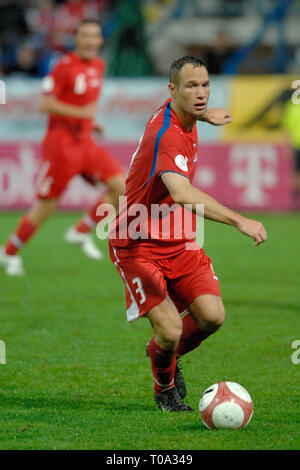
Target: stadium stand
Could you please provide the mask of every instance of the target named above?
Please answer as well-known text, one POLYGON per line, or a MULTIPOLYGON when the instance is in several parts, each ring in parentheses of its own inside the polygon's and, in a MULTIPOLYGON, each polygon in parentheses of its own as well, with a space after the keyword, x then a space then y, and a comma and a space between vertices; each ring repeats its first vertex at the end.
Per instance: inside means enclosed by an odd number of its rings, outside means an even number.
POLYGON ((103 53, 109 65, 108 70, 109 74, 131 76, 168 73, 169 56, 178 56, 188 53, 201 55, 206 61, 212 74, 230 73, 248 74, 263 73, 292 73, 299 69, 300 61, 300 41, 297 27, 300 14, 300 0, 212 0, 208 2, 204 0, 145 0, 141 1, 95 0, 69 0, 65 1, 43 0, 0 0, 0 72, 4 75, 20 72, 33 76, 45 76, 52 60, 73 47, 72 35, 79 21, 87 17, 99 18, 102 23, 106 44, 103 53))

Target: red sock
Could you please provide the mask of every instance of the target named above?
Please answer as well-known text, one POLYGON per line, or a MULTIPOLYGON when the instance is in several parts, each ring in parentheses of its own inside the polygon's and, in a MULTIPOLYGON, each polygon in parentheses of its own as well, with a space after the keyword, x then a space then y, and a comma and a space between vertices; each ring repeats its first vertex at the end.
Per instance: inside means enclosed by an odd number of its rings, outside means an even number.
POLYGON ((176 365, 176 354, 173 352, 167 351, 158 346, 155 341, 153 337, 149 343, 148 348, 148 354, 150 358, 151 362, 152 371, 154 379, 154 389, 156 394, 158 394, 165 390, 174 386, 174 377, 176 365))
POLYGON ((202 331, 196 323, 190 314, 187 314, 182 320, 183 332, 181 338, 177 347, 176 352, 177 357, 182 356, 193 350, 199 346, 203 340, 210 336, 210 333, 206 331, 202 331))
POLYGON ((76 227, 77 231, 83 233, 87 233, 91 231, 103 218, 107 217, 107 213, 106 211, 104 215, 99 216, 98 214, 97 216, 97 210, 100 205, 104 204, 103 200, 99 200, 90 210, 90 211, 83 216, 81 220, 77 223, 76 227))
POLYGON ((19 225, 15 233, 10 237, 5 246, 5 253, 9 255, 16 255, 19 250, 33 235, 37 231, 37 226, 30 221, 26 215, 20 221, 19 225))

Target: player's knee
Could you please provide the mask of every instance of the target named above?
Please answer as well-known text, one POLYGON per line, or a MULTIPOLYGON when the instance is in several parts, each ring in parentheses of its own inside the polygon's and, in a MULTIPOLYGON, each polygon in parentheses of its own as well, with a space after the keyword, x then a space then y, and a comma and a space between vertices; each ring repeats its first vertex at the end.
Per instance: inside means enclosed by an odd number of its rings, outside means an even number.
POLYGON ((224 322, 225 318, 225 310, 223 305, 218 305, 220 306, 211 309, 211 311, 207 312, 207 314, 204 319, 205 327, 208 331, 212 331, 213 332, 217 330, 221 327, 224 322))
POLYGON ((167 328, 163 333, 161 338, 165 349, 174 350, 176 347, 179 341, 182 334, 182 323, 178 323, 177 325, 173 325, 167 328))
POLYGON ((109 180, 108 185, 109 188, 112 194, 112 195, 115 199, 119 197, 120 196, 124 195, 125 191, 125 179, 123 175, 119 175, 109 180))
POLYGON ((198 298, 191 306, 192 314, 201 329, 208 331, 206 332, 212 333, 221 327, 225 319, 225 309, 221 298, 207 298, 205 299, 201 298, 200 301, 198 298))
POLYGON ((119 185, 118 190, 119 195, 124 195, 125 193, 126 188, 125 179, 124 177, 121 177, 119 185))

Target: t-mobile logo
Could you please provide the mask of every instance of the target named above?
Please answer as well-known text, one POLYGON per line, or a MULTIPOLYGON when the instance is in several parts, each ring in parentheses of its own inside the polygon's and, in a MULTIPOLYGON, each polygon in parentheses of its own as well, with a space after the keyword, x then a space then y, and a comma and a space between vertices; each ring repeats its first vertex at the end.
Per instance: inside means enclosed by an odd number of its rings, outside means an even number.
POLYGON ((262 206, 268 202, 268 197, 266 190, 274 187, 277 182, 277 155, 275 150, 269 145, 257 145, 241 144, 233 147, 230 157, 231 173, 230 177, 233 185, 238 188, 242 188, 241 200, 242 204, 262 206))
POLYGON ((6 104, 6 89, 5 82, 1 80, 0 81, 0 104, 6 104))
POLYGON ((4 341, 0 340, 0 364, 6 364, 6 347, 4 341))

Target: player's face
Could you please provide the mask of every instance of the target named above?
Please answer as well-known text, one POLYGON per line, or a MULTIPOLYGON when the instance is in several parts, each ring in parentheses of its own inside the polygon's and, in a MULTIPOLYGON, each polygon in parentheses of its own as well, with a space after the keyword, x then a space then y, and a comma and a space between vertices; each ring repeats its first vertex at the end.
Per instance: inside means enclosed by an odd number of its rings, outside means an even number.
POLYGON ((103 39, 101 27, 98 25, 93 23, 89 24, 88 23, 80 26, 80 27, 76 35, 76 51, 80 57, 86 60, 92 60, 97 56, 99 48, 103 45, 103 39))
POLYGON ((180 111, 187 115, 190 115, 192 119, 199 120, 206 113, 210 91, 210 83, 208 73, 206 66, 196 67, 191 64, 185 64, 182 68, 179 75, 179 83, 176 85, 171 83, 169 87, 171 93, 172 99, 180 111))

